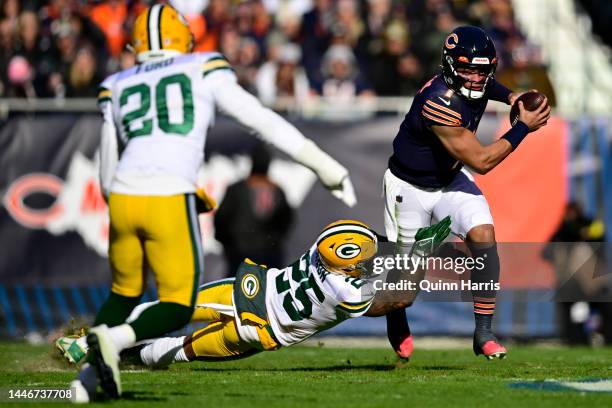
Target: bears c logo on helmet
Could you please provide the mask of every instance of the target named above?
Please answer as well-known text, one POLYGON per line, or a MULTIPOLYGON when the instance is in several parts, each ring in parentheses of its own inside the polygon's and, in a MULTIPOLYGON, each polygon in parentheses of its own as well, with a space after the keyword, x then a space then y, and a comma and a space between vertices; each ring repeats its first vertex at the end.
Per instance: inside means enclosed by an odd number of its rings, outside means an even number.
POLYGON ((446 48, 451 49, 455 48, 456 46, 459 42, 458 35, 454 33, 451 33, 446 39, 445 44, 446 48), (453 41, 455 42, 451 43, 451 39, 455 40, 453 41))
POLYGON ((352 243, 347 243, 340 245, 336 248, 335 252, 338 257, 344 259, 351 259, 357 257, 361 251, 361 249, 359 245, 352 243))

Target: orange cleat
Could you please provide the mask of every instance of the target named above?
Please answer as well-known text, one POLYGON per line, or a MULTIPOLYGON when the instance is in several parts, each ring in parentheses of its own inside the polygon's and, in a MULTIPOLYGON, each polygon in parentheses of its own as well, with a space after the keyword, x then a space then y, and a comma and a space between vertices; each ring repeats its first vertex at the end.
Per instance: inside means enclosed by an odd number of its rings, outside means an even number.
POLYGON ((480 355, 484 355, 488 360, 497 359, 503 359, 506 357, 507 351, 505 347, 503 346, 495 339, 488 340, 483 343, 485 344, 479 345, 476 341, 475 337, 473 348, 474 352, 477 356, 480 355))

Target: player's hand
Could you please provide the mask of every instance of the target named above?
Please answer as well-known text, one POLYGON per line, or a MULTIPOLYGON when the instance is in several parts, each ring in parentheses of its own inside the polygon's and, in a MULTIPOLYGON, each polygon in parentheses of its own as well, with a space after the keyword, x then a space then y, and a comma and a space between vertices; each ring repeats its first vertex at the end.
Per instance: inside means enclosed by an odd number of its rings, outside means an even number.
POLYGON ((412 253, 418 256, 425 257, 431 255, 442 243, 451 232, 451 219, 449 215, 438 223, 428 227, 420 228, 415 235, 415 242, 412 249, 412 253))
POLYGON ((530 132, 533 132, 539 129, 545 125, 550 117, 551 109, 548 105, 546 96, 539 106, 533 111, 529 111, 525 109, 521 101, 518 102, 519 110, 519 120, 524 123, 528 126, 530 132))
POLYGON ((339 199, 344 202, 347 206, 352 207, 356 204, 357 201, 353 185, 348 175, 346 175, 341 181, 339 185, 331 187, 327 186, 333 196, 339 199))

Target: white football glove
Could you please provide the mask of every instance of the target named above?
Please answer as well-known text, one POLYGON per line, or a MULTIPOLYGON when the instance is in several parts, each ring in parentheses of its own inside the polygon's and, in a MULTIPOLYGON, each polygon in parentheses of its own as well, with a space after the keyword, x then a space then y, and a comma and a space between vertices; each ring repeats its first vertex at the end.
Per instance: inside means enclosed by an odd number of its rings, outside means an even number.
POLYGON ((340 185, 334 188, 329 188, 332 195, 345 203, 348 207, 352 207, 356 204, 357 200, 353 185, 349 178, 348 173, 343 179, 340 185))
POLYGON ((355 205, 357 201, 354 189, 348 174, 348 170, 329 155, 318 147, 315 143, 307 139, 302 148, 295 157, 297 161, 314 171, 324 186, 329 189, 332 194, 335 197, 343 201, 347 206, 351 207, 355 205))

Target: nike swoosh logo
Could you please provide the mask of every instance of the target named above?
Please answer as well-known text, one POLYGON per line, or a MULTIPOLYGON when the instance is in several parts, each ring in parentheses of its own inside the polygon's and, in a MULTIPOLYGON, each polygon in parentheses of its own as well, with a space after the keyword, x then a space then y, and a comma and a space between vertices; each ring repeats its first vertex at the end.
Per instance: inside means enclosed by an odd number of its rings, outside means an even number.
POLYGON ((441 97, 438 97, 438 99, 440 99, 446 106, 450 106, 451 102, 450 100, 446 100, 441 97))

